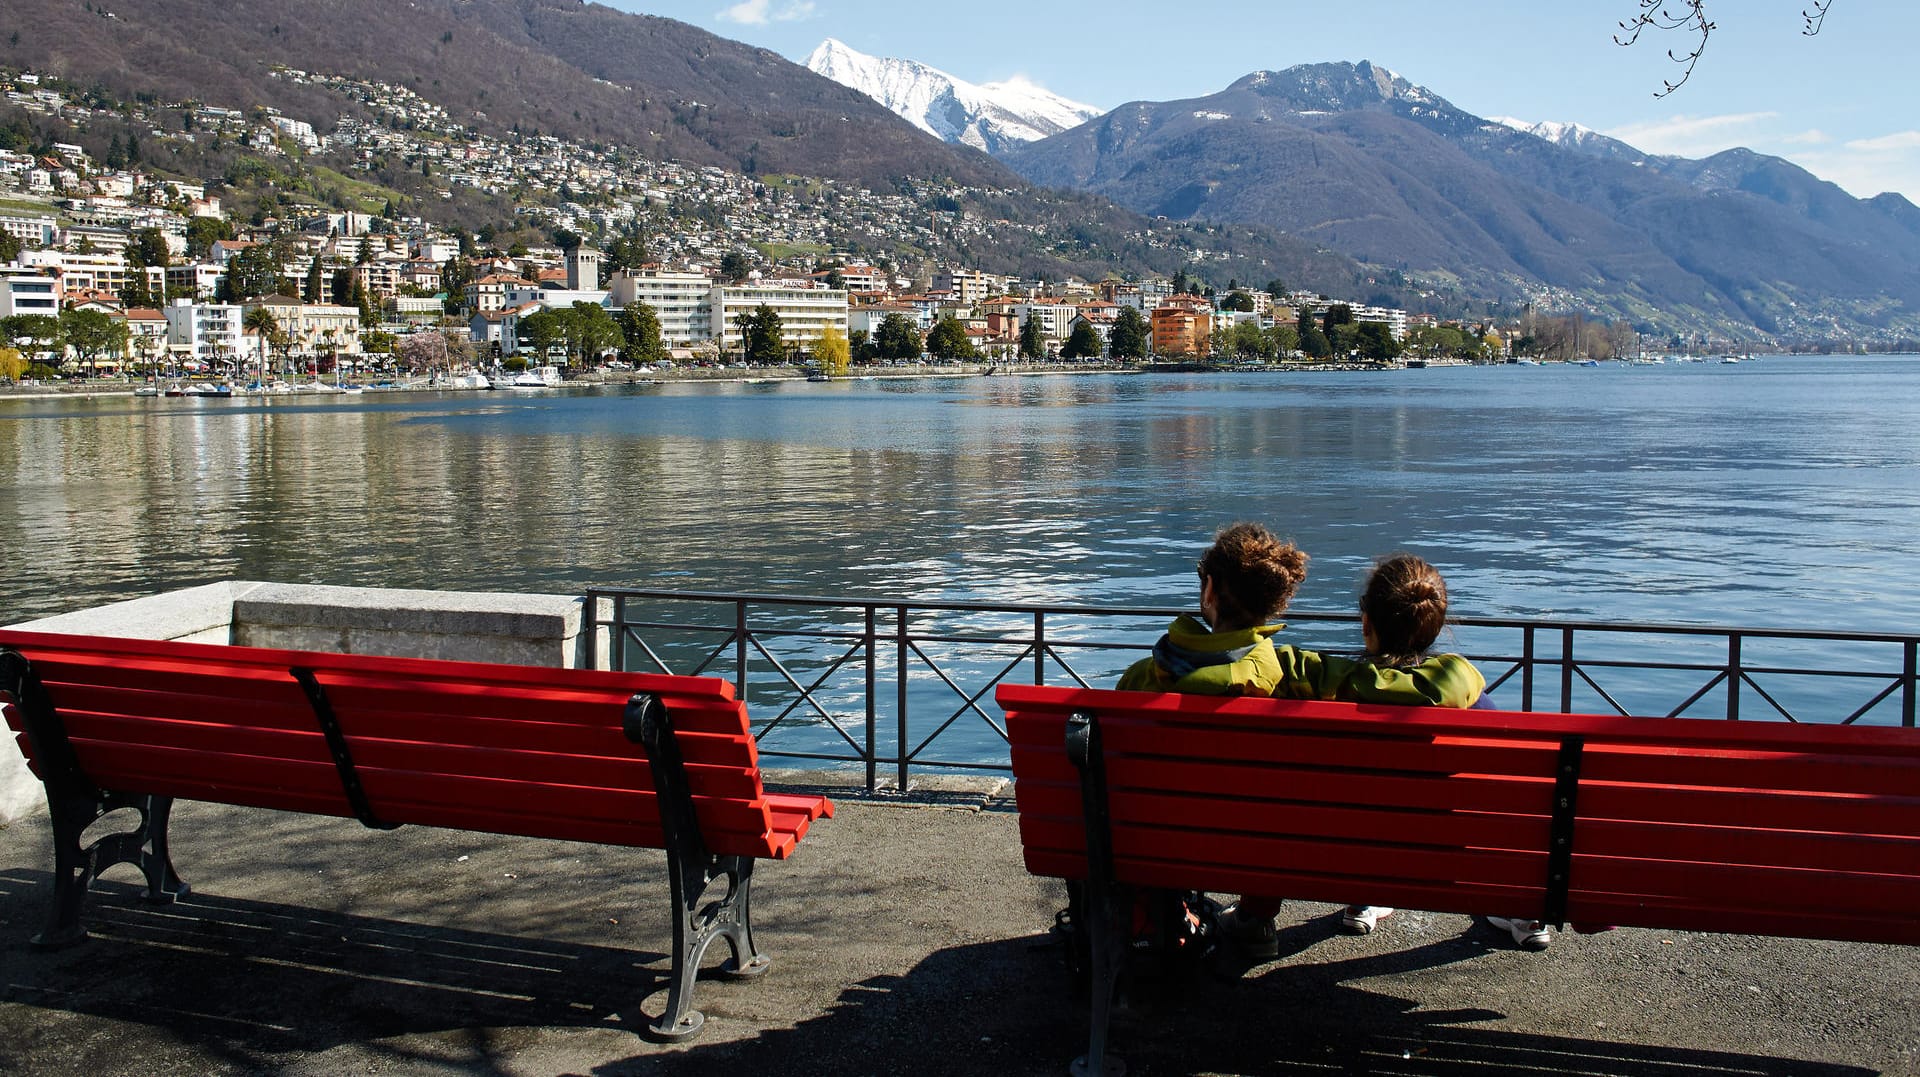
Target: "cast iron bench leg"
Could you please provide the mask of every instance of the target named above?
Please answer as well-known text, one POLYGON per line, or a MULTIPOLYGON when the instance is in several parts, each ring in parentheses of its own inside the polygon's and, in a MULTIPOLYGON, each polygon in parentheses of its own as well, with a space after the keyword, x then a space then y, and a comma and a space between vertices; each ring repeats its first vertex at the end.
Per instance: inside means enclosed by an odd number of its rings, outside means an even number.
POLYGON ((30 941, 35 949, 59 949, 74 945, 88 937, 80 917, 91 886, 104 870, 118 864, 133 864, 141 870, 147 883, 146 901, 168 905, 190 889, 178 876, 171 862, 167 833, 173 798, 144 795, 105 794, 97 798, 77 793, 58 795, 48 791, 55 846, 54 905, 46 928, 30 941), (137 811, 141 820, 134 830, 103 835, 87 846, 81 845, 87 828, 99 819, 120 808, 137 811))
POLYGON ((720 969, 722 976, 747 980, 767 973, 771 960, 755 949, 752 936, 750 891, 754 858, 734 856, 703 857, 700 864, 669 854, 669 870, 674 912, 674 952, 668 998, 663 1016, 648 1028, 652 1037, 669 1042, 683 1041, 697 1033, 704 1024, 704 1015, 691 1007, 695 986, 707 950, 715 940, 725 940, 732 954, 720 969), (727 890, 718 900, 701 906, 712 883, 725 879, 727 890))

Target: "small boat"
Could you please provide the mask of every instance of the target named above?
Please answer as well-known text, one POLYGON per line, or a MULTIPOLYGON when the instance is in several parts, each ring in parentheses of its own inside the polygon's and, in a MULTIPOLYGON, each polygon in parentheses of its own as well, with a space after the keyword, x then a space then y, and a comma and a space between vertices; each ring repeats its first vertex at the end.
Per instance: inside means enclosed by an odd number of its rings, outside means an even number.
POLYGON ((186 390, 181 384, 176 382, 167 386, 162 395, 168 397, 181 397, 186 395, 186 390))
POLYGON ((513 378, 509 384, 514 389, 537 389, 558 388, 562 382, 558 366, 546 365, 534 369, 525 371, 513 378))
POLYGON ((1411 358, 1404 361, 1405 368, 1410 369, 1422 369, 1426 368, 1428 364, 1426 359, 1422 358, 1411 358))
POLYGON ((1720 363, 1729 365, 1734 364, 1738 364, 1741 360, 1740 356, 1730 355, 1723 355, 1719 361, 1720 363))
POLYGON ((484 374, 477 371, 471 371, 453 377, 450 383, 450 388, 458 390, 490 390, 496 387, 494 383, 484 374))
POLYGON ((134 397, 157 397, 161 395, 161 389, 156 385, 150 384, 147 384, 136 387, 133 391, 134 397))
POLYGON ((356 384, 343 385, 338 387, 338 391, 346 395, 360 395, 364 393, 364 387, 356 384))
POLYGON ((830 376, 825 374, 816 372, 809 375, 807 379, 810 382, 829 382, 833 380, 830 376))

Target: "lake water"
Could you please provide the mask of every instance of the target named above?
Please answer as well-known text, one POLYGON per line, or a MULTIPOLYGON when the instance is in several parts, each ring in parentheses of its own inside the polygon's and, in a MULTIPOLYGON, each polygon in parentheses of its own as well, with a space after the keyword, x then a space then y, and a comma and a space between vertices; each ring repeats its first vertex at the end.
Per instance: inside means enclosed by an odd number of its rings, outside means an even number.
POLYGON ((1194 557, 1221 523, 1261 519, 1315 556, 1298 608, 1345 611, 1368 559, 1391 549, 1419 551, 1448 573, 1458 613, 1912 631, 1920 615, 1920 357, 1763 360, 1724 365, 1451 368, 1381 373, 1015 377, 639 387, 538 393, 400 394, 237 401, 115 398, 0 401, 0 537, 9 558, 1 615, 12 621, 218 578, 570 593, 598 583, 767 592, 1140 604, 1189 602, 1194 557))
POLYGON ((265 401, 116 398, 0 401, 0 540, 9 555, 0 624, 223 578, 446 589, 578 593, 591 585, 1068 604, 1183 605, 1193 602, 1193 560, 1221 524, 1255 518, 1292 537, 1315 558, 1296 610, 1347 611, 1370 558, 1400 548, 1424 554, 1449 576, 1456 614, 1906 632, 1920 626, 1920 358, 1771 358, 1734 365, 1449 368, 1369 373, 1009 377, 756 384, 679 384, 546 392, 285 397, 265 401))

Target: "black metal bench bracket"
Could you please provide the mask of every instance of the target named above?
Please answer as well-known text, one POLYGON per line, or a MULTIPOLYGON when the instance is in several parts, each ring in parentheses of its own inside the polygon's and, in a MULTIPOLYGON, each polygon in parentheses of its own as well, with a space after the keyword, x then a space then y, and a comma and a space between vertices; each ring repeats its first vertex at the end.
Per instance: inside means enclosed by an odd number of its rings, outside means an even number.
POLYGON ((725 940, 732 954, 719 971, 728 978, 747 979, 766 974, 771 959, 756 950, 752 935, 751 902, 752 857, 712 854, 703 839, 680 750, 671 725, 671 715, 657 695, 642 693, 631 696, 623 718, 626 737, 646 747, 666 847, 673 912, 674 949, 667 1004, 661 1017, 647 1028, 651 1037, 668 1042, 683 1041, 700 1031, 705 1017, 692 1004, 697 977, 708 948, 717 940, 725 940), (726 893, 708 904, 706 893, 719 880, 726 881, 726 893))
POLYGON ((1073 1077, 1119 1077, 1125 1073, 1124 1061, 1107 1053, 1106 1048, 1125 947, 1124 933, 1130 909, 1129 890, 1116 882, 1106 772, 1098 718, 1090 713, 1076 712, 1068 717, 1065 728, 1065 749, 1069 760, 1079 772, 1086 847, 1087 871, 1085 908, 1090 945, 1090 1000, 1092 1015, 1088 1053, 1072 1062, 1073 1077))
POLYGON ((1564 927, 1569 896, 1578 788, 1584 751, 1584 737, 1569 736, 1562 739, 1556 766, 1549 836, 1545 905, 1542 921, 1559 929, 1564 927))
POLYGON ((374 813, 358 776, 345 735, 323 687, 312 670, 296 667, 288 670, 303 689, 314 712, 339 775, 344 794, 355 816, 366 827, 379 830, 393 830, 402 824, 383 821, 374 813))
POLYGON ((129 863, 143 872, 147 886, 146 900, 167 905, 189 891, 171 864, 168 835, 172 797, 101 790, 87 777, 69 740, 64 723, 27 659, 15 651, 0 651, 0 688, 14 699, 48 798, 55 847, 54 902, 46 928, 30 940, 35 949, 58 949, 74 945, 88 938, 80 917, 92 883, 106 868, 129 863), (138 813, 140 822, 131 830, 107 834, 83 845, 87 829, 100 818, 125 808, 138 813))

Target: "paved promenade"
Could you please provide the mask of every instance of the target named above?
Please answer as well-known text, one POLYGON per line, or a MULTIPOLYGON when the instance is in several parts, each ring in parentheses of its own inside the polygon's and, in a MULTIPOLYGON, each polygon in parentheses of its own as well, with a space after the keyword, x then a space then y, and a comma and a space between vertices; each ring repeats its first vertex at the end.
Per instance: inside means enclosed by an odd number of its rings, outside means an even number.
MULTIPOLYGON (((958 792, 909 805, 845 797, 788 862, 763 864, 756 879, 756 919, 774 970, 756 983, 702 982, 706 1031, 689 1045, 658 1046, 637 1033, 662 1006, 669 934, 661 853, 413 828, 375 834, 355 823, 187 803, 175 811, 175 860, 195 895, 167 909, 137 902, 131 868, 117 868, 91 905, 92 941, 51 955, 26 947, 49 905, 50 846, 43 813, 0 834, 0 1072, 37 1075, 202 1074, 1059 1074, 1084 1047, 1085 1009, 1066 994, 1066 975, 1044 936, 1064 893, 1022 870, 1011 803, 993 796, 958 792)), ((1283 959, 1232 978, 1202 978, 1154 998, 1114 1033, 1132 1074, 1513 1075, 1920 1074, 1920 949, 1624 930, 1596 936, 1563 935, 1546 954, 1526 954, 1467 917, 1400 912, 1364 939, 1337 935, 1329 906, 1298 904, 1283 913, 1283 959)))

